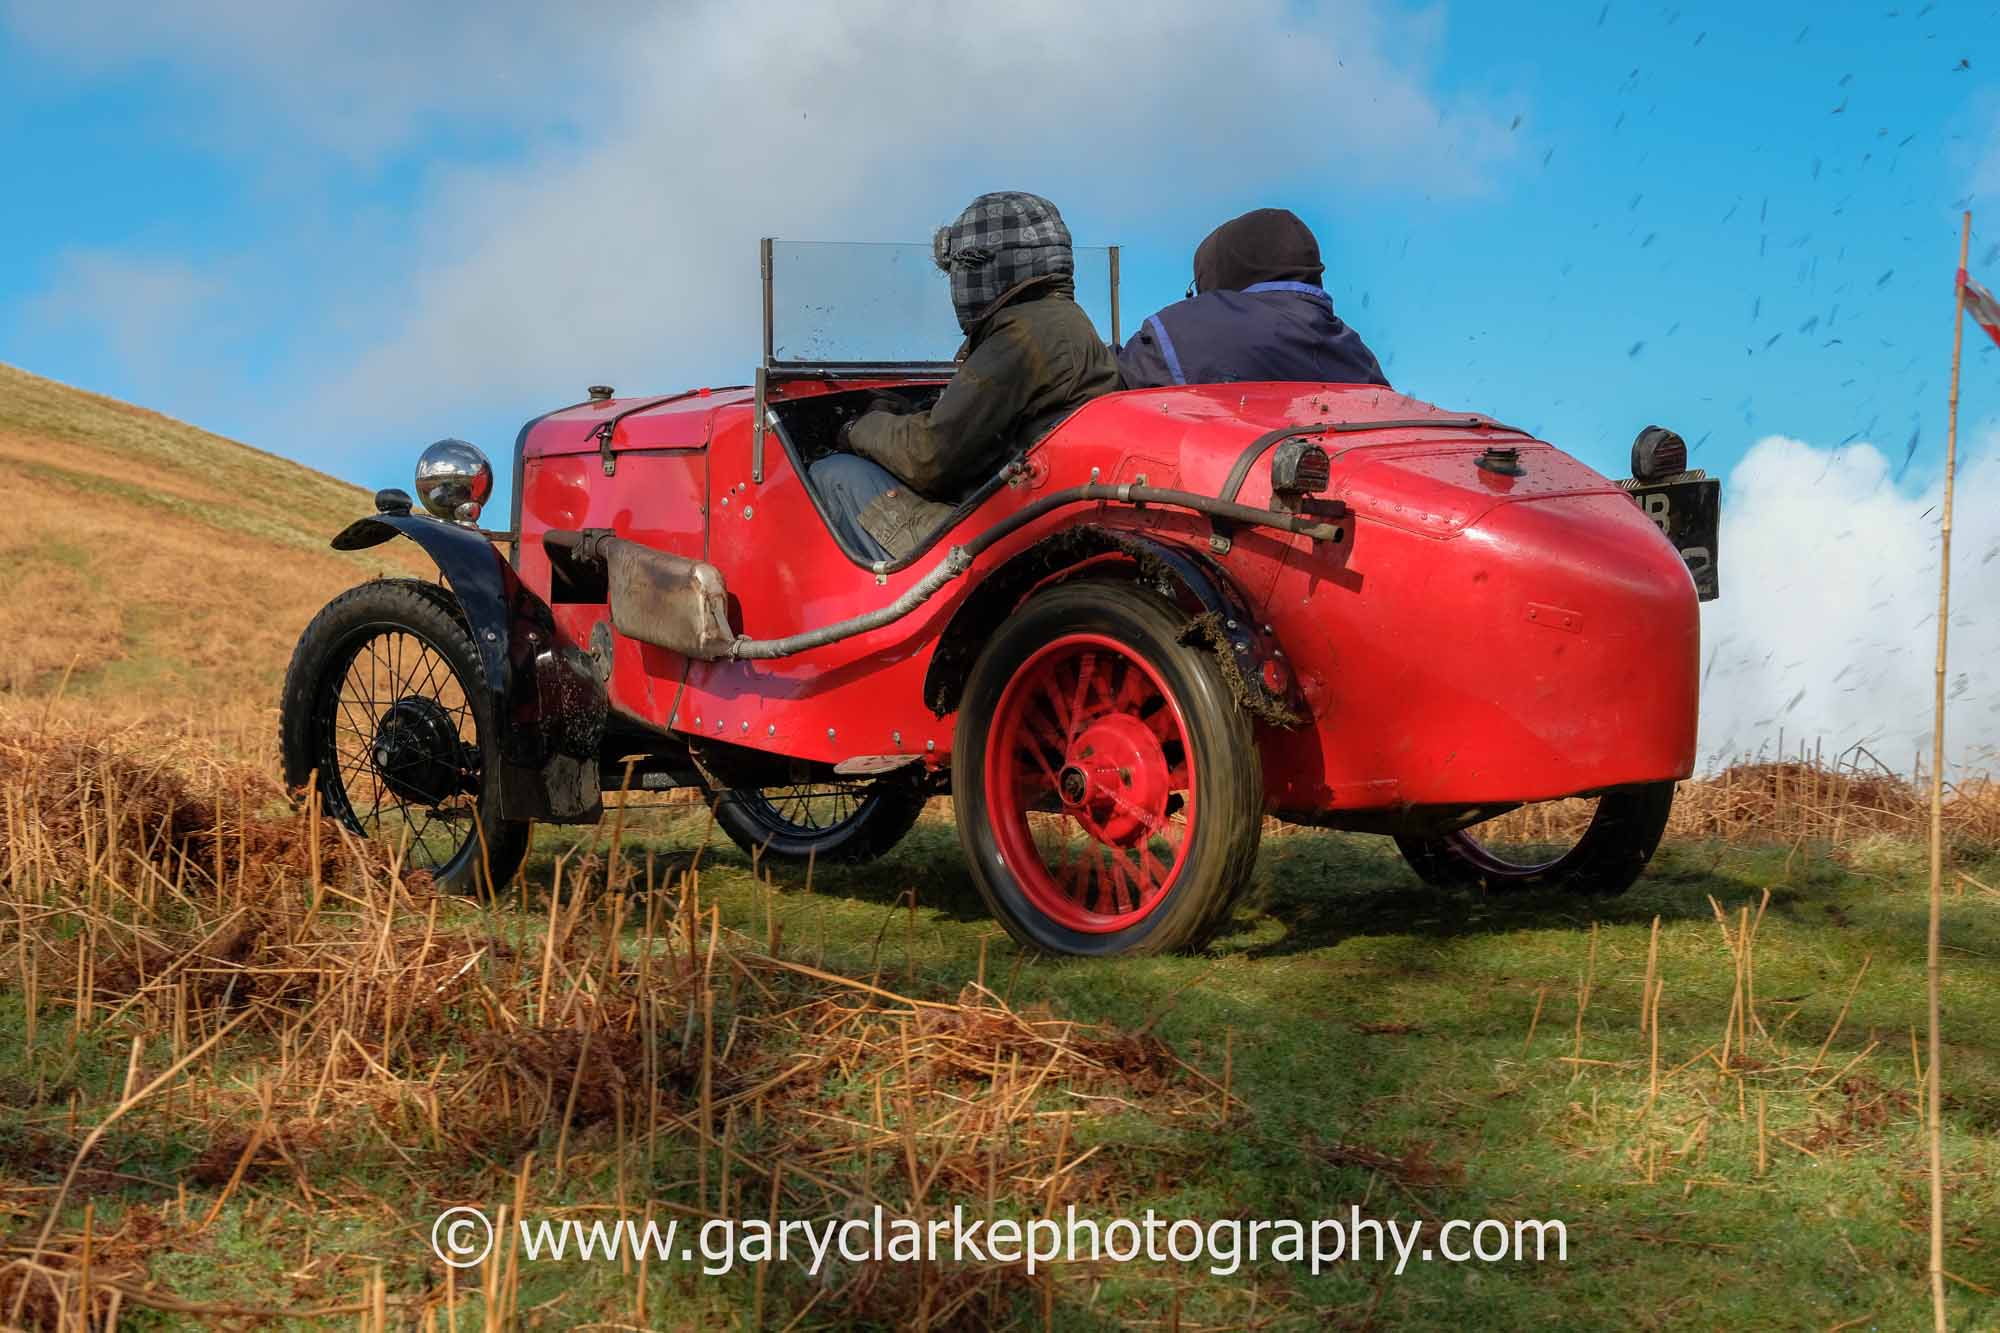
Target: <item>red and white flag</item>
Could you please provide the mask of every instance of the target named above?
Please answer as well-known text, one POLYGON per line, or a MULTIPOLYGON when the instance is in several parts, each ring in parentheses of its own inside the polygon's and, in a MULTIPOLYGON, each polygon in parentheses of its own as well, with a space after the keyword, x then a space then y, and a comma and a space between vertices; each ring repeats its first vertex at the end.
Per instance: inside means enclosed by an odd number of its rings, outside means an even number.
POLYGON ((1970 278, 1966 270, 1960 269, 1957 274, 1967 312, 1994 340, 1996 344, 2000 344, 2000 298, 1996 298, 1992 293, 1970 278))

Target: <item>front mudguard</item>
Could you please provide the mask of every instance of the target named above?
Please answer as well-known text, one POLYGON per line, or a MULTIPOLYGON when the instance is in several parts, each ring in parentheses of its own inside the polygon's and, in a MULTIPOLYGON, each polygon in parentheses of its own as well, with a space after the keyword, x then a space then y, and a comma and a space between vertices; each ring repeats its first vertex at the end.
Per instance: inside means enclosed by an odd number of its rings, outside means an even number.
POLYGON ((559 638, 549 606, 525 585, 488 539, 475 530, 421 515, 389 512, 359 519, 331 539, 334 550, 364 550, 401 535, 422 546, 444 576, 463 611, 501 727, 499 740, 501 814, 506 819, 569 823, 595 822, 603 812, 598 767, 607 714, 606 691, 582 650, 559 638))

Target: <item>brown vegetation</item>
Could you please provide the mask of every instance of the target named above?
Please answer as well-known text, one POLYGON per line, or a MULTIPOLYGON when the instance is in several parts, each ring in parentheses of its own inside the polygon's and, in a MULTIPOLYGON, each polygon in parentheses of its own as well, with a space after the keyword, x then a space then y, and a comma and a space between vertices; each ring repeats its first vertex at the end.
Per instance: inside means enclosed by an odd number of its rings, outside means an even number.
MULTIPOLYGON (((353 842, 332 822, 262 812, 269 779, 219 763, 200 782, 61 725, 39 733, 0 733, 0 975, 26 999, 29 1059, 107 1037, 129 1046, 129 1071, 109 1104, 72 1104, 71 1130, 0 1157, 0 1189, 23 1207, 0 1226, 0 1318, 53 1329, 104 1321, 121 1303, 219 1319, 366 1310, 320 1303, 352 1288, 310 1283, 289 1312, 192 1304, 146 1283, 144 1254, 193 1244, 228 1199, 249 1187, 289 1197, 303 1211, 377 1216, 395 1201, 354 1197, 354 1175, 324 1168, 326 1148, 390 1144, 398 1178, 421 1178, 434 1198, 552 1200, 571 1182, 616 1174, 619 1211, 637 1218, 650 1206, 634 1182, 669 1157, 694 1176, 702 1216, 831 1215, 880 1203, 891 1216, 922 1218, 957 1201, 984 1210, 1046 1210, 1132 1192, 1117 1166, 1076 1145, 1076 1134, 1111 1109, 1225 1119, 1234 1099, 1158 1041, 1015 1008, 985 985, 927 999, 819 969, 782 945, 729 931, 702 898, 699 870, 610 858, 558 865, 554 895, 532 918, 472 911, 353 842), (204 1193, 194 1204, 127 1209, 110 1236, 75 1221, 102 1164, 99 1134, 115 1124, 126 1134, 206 1143, 181 1182, 204 1193)), ((979 1328, 1030 1282, 1012 1266, 996 1264, 945 1273, 861 1265, 814 1299, 823 1313, 979 1328)), ((464 1296, 374 1293, 379 1306, 509 1326, 517 1270, 504 1247, 463 1289, 486 1291, 479 1315, 444 1307, 464 1296)), ((59 1109, 72 1095, 39 1075, 8 1098, 59 1109)))
MULTIPOLYGON (((1829 765, 1809 756, 1786 761, 1745 762, 1679 784, 1666 835, 1669 840, 1715 839, 1729 843, 1808 842, 1847 847, 1882 838, 1919 841, 1929 835, 1929 784, 1884 771, 1829 765)), ((1944 815, 1947 842, 1964 849, 1989 850, 2000 846, 2000 785, 1984 775, 1947 782, 1944 815)), ((1595 801, 1573 800, 1527 806, 1480 826, 1480 837, 1512 842, 1556 842, 1579 837, 1596 809, 1595 801)))
POLYGON ((8 593, 0 603, 0 638, 9 648, 0 666, 0 696, 51 695, 60 683, 68 708, 97 717, 144 718, 179 728, 194 715, 203 734, 261 748, 281 674, 299 630, 329 597, 372 573, 429 574, 419 557, 395 544, 348 556, 328 549, 327 539, 370 506, 362 489, 160 415, 0 366, 0 485, 7 492, 10 521, 0 532, 0 562, 7 569, 8 593))

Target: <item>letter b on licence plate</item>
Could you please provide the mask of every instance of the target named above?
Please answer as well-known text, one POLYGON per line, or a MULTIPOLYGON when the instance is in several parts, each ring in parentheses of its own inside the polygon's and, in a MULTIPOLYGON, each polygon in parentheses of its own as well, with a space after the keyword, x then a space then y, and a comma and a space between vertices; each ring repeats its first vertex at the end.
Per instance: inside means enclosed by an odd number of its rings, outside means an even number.
POLYGON ((1657 525, 1682 556, 1694 580, 1700 601, 1714 600, 1719 594, 1717 566, 1720 499, 1720 484, 1718 479, 1702 477, 1650 483, 1628 481, 1620 483, 1638 506, 1657 525))

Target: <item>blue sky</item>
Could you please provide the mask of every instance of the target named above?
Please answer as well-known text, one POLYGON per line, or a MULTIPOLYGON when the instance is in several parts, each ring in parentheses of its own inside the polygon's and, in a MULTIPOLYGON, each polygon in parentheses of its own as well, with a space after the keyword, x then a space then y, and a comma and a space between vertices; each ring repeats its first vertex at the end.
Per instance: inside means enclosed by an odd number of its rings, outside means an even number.
MULTIPOLYGON (((471 9, 167 0, 145 9, 0 1, 0 139, 10 188, 0 221, 0 361, 158 408, 370 485, 404 483, 417 448, 451 433, 504 453, 520 421, 604 380, 631 392, 745 380, 755 354, 755 236, 921 240, 978 189, 1033 188, 1058 200, 1080 241, 1124 245, 1126 326, 1182 292, 1193 245, 1213 224, 1249 206, 1290 205, 1317 228, 1336 302, 1408 393, 1527 425, 1614 475, 1637 428, 1655 420, 1683 431, 1702 466, 1728 473, 1767 435, 1802 440, 1828 466, 1844 442, 1870 443, 1886 459, 1885 500, 1921 502, 1940 471, 1959 210, 1975 210, 1972 269, 2000 285, 2000 7, 1993 3, 1402 5, 1366 0, 1077 7, 1048 0, 994 9, 606 4, 559 14, 516 0, 471 9)), ((2000 415, 2000 350, 1974 331, 1967 341, 1966 448, 1982 449, 2000 415)))
MULTIPOLYGON (((1124 243, 1128 322, 1184 285, 1188 252, 1207 226, 1242 207, 1282 201, 1317 225, 1339 306, 1376 346, 1397 383, 1426 398, 1503 414, 1607 466, 1646 420, 1674 423, 1718 469, 1770 430, 1826 444, 1859 437, 1900 452, 1917 439, 1911 477, 1940 465, 1955 210, 1985 202, 1996 216, 1974 239, 1974 271, 2000 269, 2000 16, 1993 5, 1685 6, 1596 1, 1534 8, 1464 4, 1386 14, 1402 24, 1380 58, 1407 69, 1444 116, 1468 119, 1497 143, 1415 180, 1351 180, 1342 149, 1374 132, 1364 119, 1287 140, 1301 151, 1260 173, 1190 172, 1170 200, 1083 193, 1066 204, 1079 239, 1124 243)), ((411 444, 453 432, 502 446, 519 419, 576 393, 556 371, 459 400, 444 383, 439 411, 343 405, 338 439, 285 411, 399 328, 398 285, 411 274, 410 234, 454 176, 529 166, 552 143, 593 134, 570 105, 586 86, 558 77, 503 113, 474 96, 405 102, 350 142, 299 120, 236 61, 269 62, 270 47, 223 48, 202 27, 233 21, 226 5, 104 48, 105 32, 14 14, 0 33, 0 136, 15 183, 0 229, 0 357, 35 371, 149 404, 371 483, 401 476, 411 444)), ((720 342, 681 356, 627 355, 634 390, 743 378, 754 348, 720 342)), ((1172 160, 1172 142, 1050 143, 1046 175, 1071 177, 1099 152, 1172 160)), ((866 239, 912 238, 956 209, 962 191, 937 190, 923 215, 861 220, 866 239)), ((1991 413, 1977 390, 2000 370, 2000 349, 1975 341, 1967 410, 1991 413)), ((1262 133, 1283 111, 1253 102, 1233 109, 1245 137, 1262 133)), ((978 179, 978 133, 966 135, 955 177, 978 179)), ((618 208, 616 195, 577 205, 580 240, 591 208, 618 208)), ((362 71, 334 87, 354 98, 370 94, 362 71)), ((632 290, 630 302, 666 306, 673 294, 632 290)), ((550 63, 565 74, 588 66, 572 50, 550 63)), ((755 300, 748 260, 738 264, 742 302, 755 300)), ((524 302, 521 321, 551 316, 524 302)))

